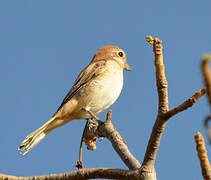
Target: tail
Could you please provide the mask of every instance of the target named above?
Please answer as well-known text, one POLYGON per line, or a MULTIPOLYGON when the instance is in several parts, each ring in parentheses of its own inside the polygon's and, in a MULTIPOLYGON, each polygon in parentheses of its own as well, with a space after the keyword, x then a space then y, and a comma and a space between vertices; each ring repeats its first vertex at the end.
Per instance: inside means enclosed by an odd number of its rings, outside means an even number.
POLYGON ((42 140, 46 137, 46 135, 53 129, 49 129, 49 124, 51 127, 51 125, 55 119, 53 116, 49 121, 48 121, 42 126, 38 129, 33 132, 26 137, 24 141, 22 141, 22 142, 18 149, 19 150, 21 154, 25 155, 27 153, 32 149, 42 140))

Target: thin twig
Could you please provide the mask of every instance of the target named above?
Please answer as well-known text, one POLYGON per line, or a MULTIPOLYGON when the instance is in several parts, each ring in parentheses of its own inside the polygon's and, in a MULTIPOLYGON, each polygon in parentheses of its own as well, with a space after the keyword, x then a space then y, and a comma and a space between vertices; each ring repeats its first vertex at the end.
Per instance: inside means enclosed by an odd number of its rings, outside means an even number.
POLYGON ((84 136, 85 130, 88 124, 88 119, 86 122, 86 125, 85 125, 81 139, 79 151, 79 161, 78 159, 76 167, 79 169, 83 168, 82 153, 83 140, 84 136))
POLYGON ((129 180, 133 179, 135 180, 140 178, 138 171, 139 170, 134 171, 128 170, 115 169, 103 168, 89 168, 85 169, 81 169, 77 171, 69 172, 68 173, 56 174, 40 176, 22 177, 12 176, 8 175, 0 174, 0 180, 71 180, 83 180, 97 178, 117 179, 129 180))
POLYGON ((208 102, 209 102, 211 108, 211 68, 209 67, 209 63, 211 60, 211 55, 204 55, 202 59, 203 59, 202 62, 201 67, 204 80, 205 85, 207 89, 208 102))
MULTIPOLYGON (((211 55, 204 55, 202 58, 201 68, 204 81, 205 86, 207 91, 207 96, 208 102, 210 106, 210 114, 211 112, 211 68, 209 67, 209 63, 211 60, 211 55)), ((205 118, 204 123, 205 127, 207 132, 207 135, 210 143, 211 145, 211 129, 209 125, 209 123, 211 119, 211 115, 209 115, 205 118)))
POLYGON ((204 88, 198 91, 191 97, 185 101, 180 105, 168 111, 165 115, 166 119, 168 119, 177 114, 191 107, 198 101, 200 97, 204 95, 206 92, 206 88, 204 88))
POLYGON ((109 123, 111 122, 112 114, 112 110, 109 110, 107 114, 106 121, 104 122, 109 123))
POLYGON ((137 169, 141 167, 141 165, 137 159, 132 155, 127 146, 125 142, 118 132, 114 127, 111 121, 112 111, 110 110, 107 115, 107 119, 106 122, 100 125, 99 126, 98 131, 98 135, 101 137, 106 137, 111 143, 114 149, 117 153, 128 168, 132 170, 137 169))
POLYGON ((198 133, 195 136, 196 148, 198 155, 198 159, 199 157, 202 173, 203 178, 204 176, 204 180, 211 180, 211 169, 209 160, 207 154, 207 152, 204 139, 200 132, 196 132, 198 133))

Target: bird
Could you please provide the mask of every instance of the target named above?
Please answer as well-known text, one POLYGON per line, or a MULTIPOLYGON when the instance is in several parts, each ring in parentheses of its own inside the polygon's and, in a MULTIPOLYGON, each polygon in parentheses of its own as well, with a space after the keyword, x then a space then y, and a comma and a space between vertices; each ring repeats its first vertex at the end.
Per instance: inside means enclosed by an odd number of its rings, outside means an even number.
POLYGON ((126 53, 118 46, 109 45, 100 48, 95 54, 91 61, 80 73, 76 79, 72 87, 63 100, 61 104, 54 115, 43 125, 39 128, 27 136, 22 142, 18 149, 21 154, 25 155, 31 150, 53 130, 73 120, 78 119, 89 119, 91 118, 98 119, 96 116, 112 105, 116 101, 120 94, 122 90, 123 86, 123 70, 131 71, 131 68, 127 62, 126 57, 126 53))

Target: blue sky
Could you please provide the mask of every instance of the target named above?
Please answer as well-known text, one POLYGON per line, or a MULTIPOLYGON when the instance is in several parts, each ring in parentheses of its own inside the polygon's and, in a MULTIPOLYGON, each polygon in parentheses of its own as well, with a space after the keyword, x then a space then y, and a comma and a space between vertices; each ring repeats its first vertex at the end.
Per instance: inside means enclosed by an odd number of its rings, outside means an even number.
MULTIPOLYGON (((38 146, 25 156, 19 155, 17 148, 26 135, 39 127, 51 117, 72 85, 79 72, 89 63, 96 50, 105 45, 119 45, 127 54, 128 63, 132 66, 133 72, 124 72, 124 87, 120 97, 112 107, 113 113, 113 123, 126 142, 129 148, 136 158, 142 161, 157 111, 157 95, 155 83, 155 71, 153 60, 152 48, 145 40, 145 35, 159 36, 163 41, 167 80, 169 84, 169 92, 170 108, 181 103, 203 86, 200 70, 201 55, 206 52, 211 52, 210 17, 211 0, 199 1, 141 1, 137 0, 129 1, 112 0, 102 1, 94 0, 90 1, 50 0, 41 1, 23 0, 1 0, 0 5, 0 83, 0 110, 1 114, 0 147, 0 172, 14 175, 27 176, 73 171, 78 157, 78 150, 82 131, 85 124, 83 120, 73 121, 65 126, 57 129, 46 137, 38 146)), ((202 179, 199 162, 195 151, 194 134, 199 130, 205 135, 203 120, 209 112, 207 101, 204 96, 194 107, 176 116, 169 121, 162 139, 156 162, 157 178, 174 180, 181 179, 202 179)), ((95 152, 88 151, 84 148, 83 155, 85 167, 101 167, 126 168, 112 148, 107 139, 98 142, 98 148, 95 152)), ((101 120, 105 118, 106 111, 100 115, 101 120)), ((208 154, 211 158, 210 148, 207 141, 208 154)))

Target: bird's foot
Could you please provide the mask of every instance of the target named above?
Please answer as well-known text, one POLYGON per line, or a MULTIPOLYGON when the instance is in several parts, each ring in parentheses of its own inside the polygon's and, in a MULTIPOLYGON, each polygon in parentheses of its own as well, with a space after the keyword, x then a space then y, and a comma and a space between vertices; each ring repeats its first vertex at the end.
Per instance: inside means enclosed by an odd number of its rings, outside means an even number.
POLYGON ((99 123, 102 122, 96 115, 89 110, 88 110, 85 108, 82 109, 87 112, 90 116, 90 118, 95 120, 99 123))

